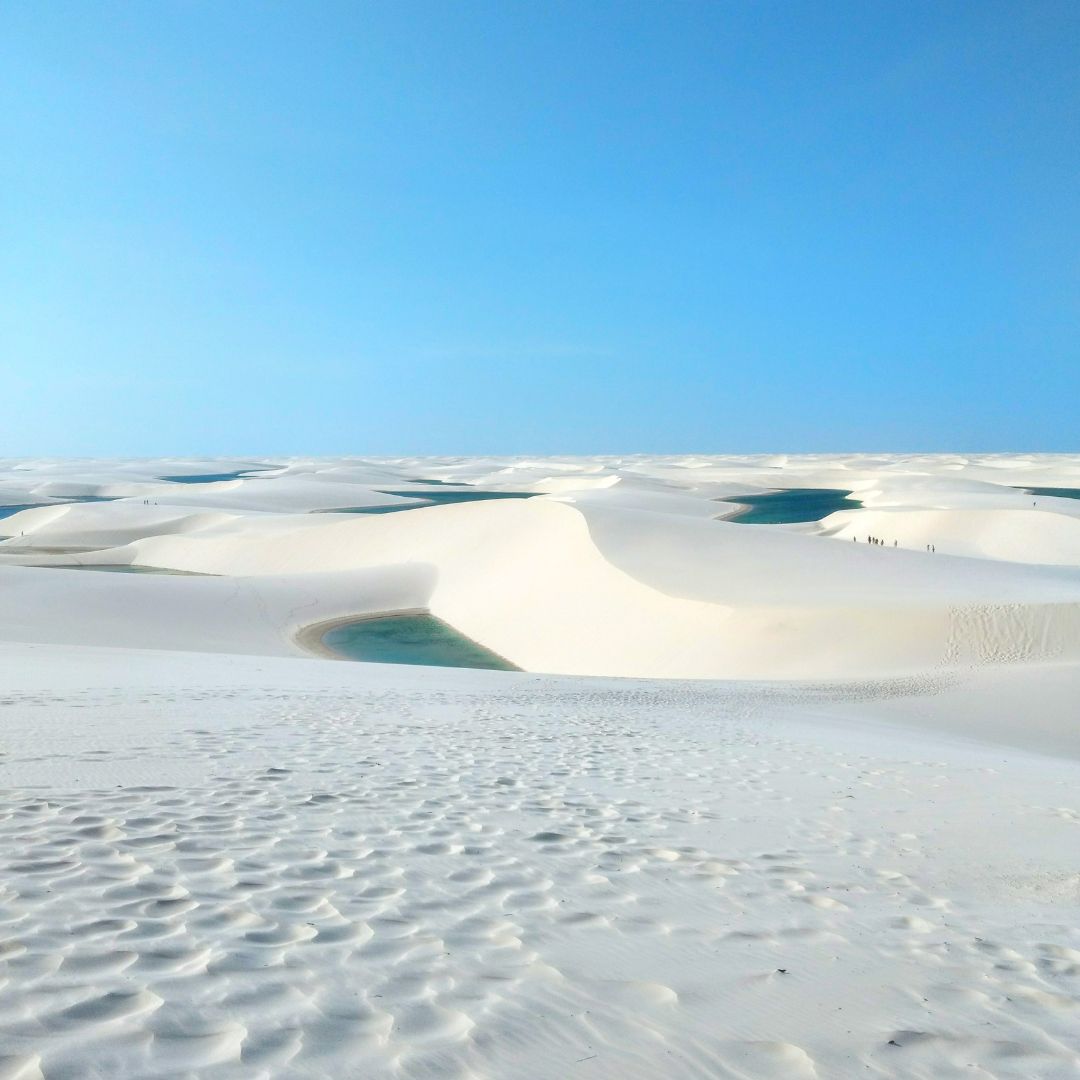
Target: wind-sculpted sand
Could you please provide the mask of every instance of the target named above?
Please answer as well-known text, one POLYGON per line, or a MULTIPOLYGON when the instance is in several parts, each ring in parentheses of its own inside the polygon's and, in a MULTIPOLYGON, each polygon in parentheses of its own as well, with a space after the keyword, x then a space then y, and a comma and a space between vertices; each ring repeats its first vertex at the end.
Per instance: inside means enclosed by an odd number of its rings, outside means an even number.
POLYGON ((222 473, 235 463, 142 463, 138 482, 133 467, 37 463, 0 473, 0 487, 15 504, 48 499, 50 504, 0 519, 11 538, 0 544, 0 582, 35 596, 0 633, 0 639, 124 644, 261 653, 293 652, 306 625, 378 611, 424 608, 520 668, 537 672, 658 677, 845 678, 1027 660, 1038 662, 1080 659, 1080 549, 1074 544, 1080 500, 1029 498, 1017 485, 1067 486, 1080 471, 1074 458, 940 460, 810 459, 627 460, 612 462, 294 462, 214 484, 176 484, 153 479, 185 472, 222 473), (720 520, 732 507, 716 499, 784 485, 851 488, 866 505, 808 525, 753 527, 720 520), (122 584, 26 575, 27 564, 135 564, 213 576, 182 585, 146 575, 122 584), (397 513, 341 514, 334 508, 417 504, 428 493, 444 495, 456 485, 465 492, 534 492, 536 497, 422 507, 397 513), (65 491, 109 495, 114 501, 64 504, 65 491), (213 636, 198 629, 224 609, 226 624, 213 636), (897 548, 850 541, 880 533, 897 548), (228 596, 267 614, 239 613, 228 596))
POLYGON ((1079 975, 1076 764, 919 738, 853 722, 868 703, 922 701, 934 685, 910 683, 824 688, 545 681, 523 675, 425 671, 129 653, 133 685, 117 688, 111 652, 36 647, 5 654, 5 815, 0 830, 4 891, 0 1025, 8 1075, 245 1076, 954 1076, 1049 1077, 1075 1074, 1079 975), (1005 829, 1024 859, 1000 844, 1005 829))
POLYGON ((598 459, 593 461, 13 463, 0 477, 8 504, 48 503, 0 520, 0 752, 0 1078, 201 1077, 525 1078, 1060 1078, 1080 1076, 1080 621, 1080 572, 1068 539, 1080 502, 1061 498, 1035 513, 1029 559, 1003 557, 1034 517, 1013 486, 1080 486, 1080 459, 1011 457, 973 459, 598 459), (532 671, 497 673, 314 660, 320 627, 361 614, 426 609, 532 671), (748 526, 713 520, 730 508, 714 499, 783 483, 854 490, 865 506, 810 525, 748 526), (423 478, 539 493, 536 498, 351 516, 332 512, 423 478), (938 551, 851 541, 890 512, 921 530, 932 512, 938 551), (151 565, 215 576, 77 573, 58 564, 151 565), (259 467, 258 478, 172 486, 155 477, 259 467), (116 496, 116 502, 62 504, 72 495, 116 496), (693 679, 594 678, 611 672, 693 679))

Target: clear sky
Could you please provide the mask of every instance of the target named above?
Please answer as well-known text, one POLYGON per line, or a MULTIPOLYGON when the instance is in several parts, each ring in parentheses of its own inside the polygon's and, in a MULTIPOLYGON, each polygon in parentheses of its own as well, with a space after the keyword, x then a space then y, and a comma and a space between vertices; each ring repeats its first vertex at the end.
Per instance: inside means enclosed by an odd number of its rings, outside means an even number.
POLYGON ((1080 7, 1075 0, 741 2, 737 0, 411 2, 0 2, 0 454, 88 455, 738 452, 858 450, 1080 450, 1080 7))

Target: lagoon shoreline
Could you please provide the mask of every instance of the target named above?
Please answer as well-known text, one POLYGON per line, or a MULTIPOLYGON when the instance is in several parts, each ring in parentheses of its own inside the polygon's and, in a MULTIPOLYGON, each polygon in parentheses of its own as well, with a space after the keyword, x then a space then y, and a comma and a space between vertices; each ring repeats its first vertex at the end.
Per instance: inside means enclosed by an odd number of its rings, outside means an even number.
POLYGON ((355 662, 325 644, 323 639, 329 632, 364 621, 431 614, 427 608, 413 608, 371 612, 337 617, 304 625, 294 632, 292 639, 295 644, 309 654, 317 658, 351 662, 355 662))

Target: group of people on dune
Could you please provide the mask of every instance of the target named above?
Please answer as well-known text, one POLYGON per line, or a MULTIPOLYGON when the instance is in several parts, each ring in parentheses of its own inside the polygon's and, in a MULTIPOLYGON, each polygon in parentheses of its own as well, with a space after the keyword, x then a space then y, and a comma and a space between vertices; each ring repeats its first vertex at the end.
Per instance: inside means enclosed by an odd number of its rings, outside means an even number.
MULTIPOLYGON (((888 546, 883 539, 868 535, 867 538, 867 543, 871 545, 884 546, 888 546)), ((936 547, 932 544, 927 544, 926 549, 928 553, 932 553, 936 552, 936 547)), ((898 541, 894 539, 892 546, 895 548, 898 546, 898 541)), ((853 542, 858 542, 858 537, 853 535, 852 538, 853 542)))

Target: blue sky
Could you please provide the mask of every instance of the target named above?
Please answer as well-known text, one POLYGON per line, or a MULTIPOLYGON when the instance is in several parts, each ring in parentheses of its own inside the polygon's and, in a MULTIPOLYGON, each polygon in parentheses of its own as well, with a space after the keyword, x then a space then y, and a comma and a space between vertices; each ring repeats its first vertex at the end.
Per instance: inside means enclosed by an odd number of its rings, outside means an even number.
POLYGON ((619 2, 77 3, 0 1, 0 383, 4 404, 2 454, 86 455, 740 452, 858 450, 1075 450, 1080 379, 1080 7, 1071 2, 619 2))

